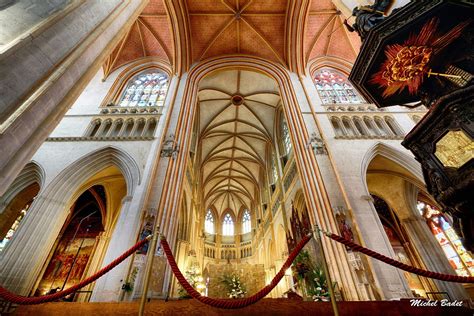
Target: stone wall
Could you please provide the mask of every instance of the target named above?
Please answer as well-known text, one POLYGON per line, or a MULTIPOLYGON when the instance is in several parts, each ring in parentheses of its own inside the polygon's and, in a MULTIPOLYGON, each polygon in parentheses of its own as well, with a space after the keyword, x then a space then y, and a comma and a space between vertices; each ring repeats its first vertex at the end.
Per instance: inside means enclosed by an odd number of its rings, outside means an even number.
POLYGON ((205 281, 209 276, 208 295, 209 297, 222 298, 228 298, 227 294, 227 290, 224 284, 220 281, 224 275, 230 275, 234 273, 240 277, 241 284, 245 286, 248 296, 252 295, 261 290, 265 285, 265 273, 263 264, 233 263, 228 263, 224 264, 208 264, 203 274, 205 281))

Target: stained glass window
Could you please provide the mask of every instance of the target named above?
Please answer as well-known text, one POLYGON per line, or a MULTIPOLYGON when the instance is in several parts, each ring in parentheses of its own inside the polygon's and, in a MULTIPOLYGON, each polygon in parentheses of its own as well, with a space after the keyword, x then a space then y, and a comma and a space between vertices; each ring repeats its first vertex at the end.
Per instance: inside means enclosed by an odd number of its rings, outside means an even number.
POLYGON ((211 211, 209 209, 208 211, 205 218, 205 232, 210 234, 214 234, 215 233, 214 228, 214 218, 211 211))
POLYGON ((248 210, 245 210, 243 214, 242 221, 242 233, 245 234, 250 232, 251 230, 251 221, 250 214, 248 210))
POLYGON ((474 263, 473 259, 463 246, 459 237, 451 225, 447 217, 443 214, 435 207, 424 202, 418 201, 417 206, 420 213, 427 221, 427 223, 436 239, 441 246, 449 262, 459 276, 474 276, 474 263))
POLYGON ((290 153, 292 150, 292 146, 288 128, 287 124, 284 118, 282 116, 281 123, 281 140, 283 143, 284 148, 285 152, 286 155, 290 154, 290 153))
POLYGON ((16 219, 10 228, 5 236, 1 241, 0 239, 0 252, 2 252, 5 247, 11 239, 18 228, 22 219, 23 219, 31 204, 27 204, 20 212, 19 216, 16 219))
POLYGON ((226 214, 224 217, 223 224, 222 234, 227 236, 231 236, 234 235, 234 225, 233 220, 230 214, 226 214))
POLYGON ((317 90, 322 100, 322 104, 351 103, 364 103, 363 99, 360 97, 353 87, 349 82, 345 76, 333 70, 323 68, 315 73, 314 79, 317 90))
POLYGON ((163 106, 168 86, 168 76, 156 69, 149 69, 142 72, 130 80, 122 95, 118 104, 125 107, 159 106, 163 106))

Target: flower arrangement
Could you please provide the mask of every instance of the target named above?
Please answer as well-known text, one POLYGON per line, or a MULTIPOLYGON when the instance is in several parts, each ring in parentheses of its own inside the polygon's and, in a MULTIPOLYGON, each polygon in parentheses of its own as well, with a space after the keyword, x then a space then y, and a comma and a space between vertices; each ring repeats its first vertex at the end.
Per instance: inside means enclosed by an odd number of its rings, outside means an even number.
MULTIPOLYGON (((184 274, 185 277, 189 284, 194 287, 197 291, 201 293, 205 287, 203 283, 203 279, 200 273, 198 266, 194 265, 193 265, 187 269, 184 274)), ((184 288, 180 285, 178 289, 178 293, 179 297, 183 299, 186 298, 191 298, 191 297, 184 288)))
POLYGON ((234 274, 229 275, 225 275, 222 279, 221 281, 226 287, 228 292, 227 294, 229 298, 237 299, 238 298, 243 298, 247 292, 246 291, 245 287, 240 280, 240 277, 234 274))
POLYGON ((304 292, 303 295, 311 297, 315 301, 329 301, 330 299, 326 277, 321 266, 313 263, 309 254, 308 251, 304 250, 296 257, 292 267, 293 275, 297 280, 300 289, 304 292))
POLYGON ((326 278, 322 269, 320 266, 315 266, 315 267, 310 273, 309 278, 312 278, 314 282, 312 285, 312 288, 308 290, 308 293, 313 297, 311 298, 315 301, 329 301, 330 299, 326 278))

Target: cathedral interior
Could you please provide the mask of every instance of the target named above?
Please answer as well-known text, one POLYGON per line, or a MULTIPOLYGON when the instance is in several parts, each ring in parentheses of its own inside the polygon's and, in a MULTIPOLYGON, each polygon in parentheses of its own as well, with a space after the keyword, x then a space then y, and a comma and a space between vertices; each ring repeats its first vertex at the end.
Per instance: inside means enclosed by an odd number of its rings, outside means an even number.
MULTIPOLYGON (((245 299, 272 285, 265 298, 309 301, 327 306, 329 315, 345 302, 403 301, 412 299, 460 301, 467 307, 474 296, 473 281, 453 283, 408 272, 364 254, 325 236, 329 232, 411 267, 461 277, 474 277, 473 245, 469 242, 470 228, 434 194, 423 162, 401 142, 432 111, 427 104, 380 106, 353 83, 351 72, 363 50, 371 50, 360 23, 375 23, 411 3, 407 0, 381 1, 350 0, 107 0, 57 0, 53 1, 13 0, 0 1, 0 287, 31 299, 59 293, 92 276, 143 239, 123 261, 101 277, 60 299, 65 303, 142 302, 164 300, 190 302, 191 294, 173 274, 162 238, 166 238, 180 272, 200 295, 217 299, 245 299), (372 8, 377 4, 387 7, 385 13, 372 8), (272 284, 282 267, 281 281, 272 284), (295 253, 291 267, 284 262, 295 253), (378 19, 361 20, 370 13, 378 19)), ((454 135, 469 148, 445 159, 452 164, 473 162, 472 120, 469 131, 454 135)), ((13 307, 1 298, 5 314, 13 307)))

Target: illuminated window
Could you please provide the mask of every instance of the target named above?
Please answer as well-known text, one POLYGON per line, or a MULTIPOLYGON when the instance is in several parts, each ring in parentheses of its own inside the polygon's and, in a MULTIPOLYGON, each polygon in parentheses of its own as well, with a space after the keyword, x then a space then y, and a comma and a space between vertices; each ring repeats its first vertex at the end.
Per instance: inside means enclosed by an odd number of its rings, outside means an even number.
POLYGON ((287 124, 283 117, 281 119, 281 140, 283 144, 284 150, 286 155, 288 155, 290 154, 292 150, 292 146, 288 128, 287 124))
POLYGON ((365 103, 352 86, 349 82, 345 76, 333 70, 325 69, 321 69, 315 73, 314 79, 317 90, 321 98, 323 104, 350 103, 365 103))
POLYGON ((250 214, 248 210, 245 210, 242 219, 242 233, 245 234, 250 232, 251 230, 251 221, 250 214))
POLYGON ((23 219, 31 204, 32 203, 28 204, 21 210, 19 215, 14 222, 3 239, 1 240, 0 241, 0 252, 2 252, 5 247, 11 239, 18 228, 22 219, 23 219))
POLYGON ((215 233, 214 228, 214 218, 211 211, 209 209, 208 211, 205 218, 205 232, 210 234, 214 234, 215 233))
POLYGON ((273 182, 271 183, 275 184, 278 180, 278 175, 277 164, 275 158, 276 157, 272 154, 271 162, 272 172, 272 178, 273 182))
POLYGON ((453 267, 458 275, 465 276, 474 276, 474 263, 473 259, 463 246, 459 237, 449 222, 448 218, 437 209, 435 207, 418 200, 417 207, 422 216, 427 220, 427 223, 438 242, 441 246, 452 267, 453 267))
POLYGON ((130 107, 141 106, 163 106, 168 86, 168 76, 156 69, 150 69, 142 72, 130 80, 121 97, 119 103, 118 101, 119 106, 130 107))
POLYGON ((226 214, 223 221, 222 234, 227 236, 231 236, 234 235, 234 225, 233 220, 230 214, 226 214))

